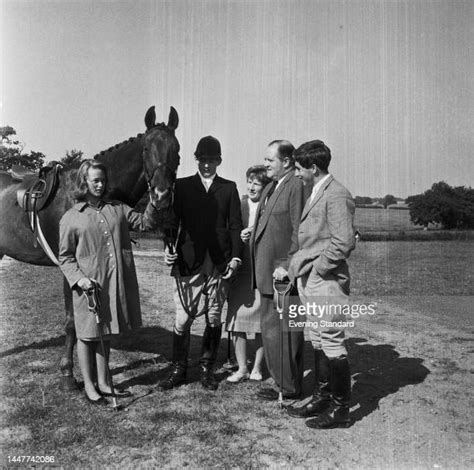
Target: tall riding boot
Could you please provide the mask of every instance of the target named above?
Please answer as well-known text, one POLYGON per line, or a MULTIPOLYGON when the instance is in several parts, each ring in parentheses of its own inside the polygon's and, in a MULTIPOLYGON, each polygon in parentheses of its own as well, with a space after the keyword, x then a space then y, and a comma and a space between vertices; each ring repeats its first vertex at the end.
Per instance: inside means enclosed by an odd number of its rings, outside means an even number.
POLYGON ((332 404, 331 410, 313 419, 309 420, 305 423, 308 427, 320 429, 337 428, 348 428, 351 424, 351 420, 349 416, 349 409, 351 394, 351 378, 349 364, 346 357, 331 359, 329 363, 332 404))
POLYGON ((160 382, 159 387, 164 390, 168 390, 186 382, 187 363, 190 340, 190 331, 188 330, 182 335, 178 335, 174 330, 173 337, 173 357, 172 370, 167 378, 160 382))
POLYGON ((314 350, 315 368, 315 382, 312 400, 302 407, 288 407, 288 414, 293 417, 306 418, 316 416, 320 414, 324 411, 329 408, 331 402, 329 372, 329 360, 323 350, 316 349, 318 350, 314 350))
POLYGON ((218 382, 214 374, 213 368, 216 360, 221 337, 222 329, 221 325, 212 327, 207 324, 203 336, 200 364, 201 368, 201 375, 200 379, 204 388, 211 390, 216 390, 218 387, 218 382))

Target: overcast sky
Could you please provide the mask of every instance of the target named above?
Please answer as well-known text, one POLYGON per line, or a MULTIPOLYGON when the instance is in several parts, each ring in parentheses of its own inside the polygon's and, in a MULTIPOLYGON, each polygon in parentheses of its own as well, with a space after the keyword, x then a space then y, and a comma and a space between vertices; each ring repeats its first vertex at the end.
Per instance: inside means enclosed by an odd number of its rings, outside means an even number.
POLYGON ((143 118, 148 107, 155 104, 158 121, 167 120, 170 104, 176 108, 181 119, 177 133, 182 149, 181 177, 196 171, 193 153, 200 136, 212 134, 222 142, 223 162, 218 174, 236 180, 243 191, 245 170, 251 165, 262 162, 267 142, 279 138, 289 139, 296 145, 319 137, 332 149, 331 172, 356 195, 382 196, 388 193, 403 197, 424 191, 437 181, 444 180, 450 184, 474 186, 474 110, 473 87, 474 2, 453 0, 367 1, 244 0, 103 1, 1 1, 1 125, 12 125, 28 150, 42 151, 50 159, 61 159, 69 149, 81 149, 88 157, 144 130, 143 118))

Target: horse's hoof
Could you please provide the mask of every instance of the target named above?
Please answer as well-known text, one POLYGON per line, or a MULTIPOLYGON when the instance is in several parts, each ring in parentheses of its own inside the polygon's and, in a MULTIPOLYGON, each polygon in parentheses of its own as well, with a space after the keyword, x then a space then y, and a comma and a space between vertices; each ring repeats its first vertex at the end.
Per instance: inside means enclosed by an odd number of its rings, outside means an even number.
POLYGON ((62 376, 60 379, 59 384, 59 388, 61 391, 70 392, 74 392, 79 391, 79 388, 77 383, 73 376, 62 376))

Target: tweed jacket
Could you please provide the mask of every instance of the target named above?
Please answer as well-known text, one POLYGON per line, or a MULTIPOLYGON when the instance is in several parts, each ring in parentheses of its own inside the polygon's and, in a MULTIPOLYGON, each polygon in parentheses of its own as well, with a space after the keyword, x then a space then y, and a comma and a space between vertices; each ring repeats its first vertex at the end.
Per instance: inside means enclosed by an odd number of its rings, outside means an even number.
POLYGON ((235 182, 227 180, 216 175, 208 191, 204 187, 198 173, 192 176, 178 179, 175 185, 173 225, 178 237, 177 245, 178 261, 171 271, 171 275, 189 276, 199 273, 208 251, 213 263, 220 272, 224 272, 229 261, 234 257, 241 258, 243 245, 239 235, 243 227, 241 215, 240 200, 235 182))
POLYGON ((306 196, 303 184, 294 174, 294 170, 289 172, 267 201, 267 196, 272 186, 272 182, 264 188, 258 208, 255 222, 250 241, 250 245, 252 269, 252 287, 258 289, 262 294, 273 295, 273 281, 272 276, 275 269, 280 266, 287 270, 292 257, 298 248, 298 231, 299 223, 306 196))
POLYGON ((308 200, 302 212, 298 233, 299 250, 293 257, 290 264, 289 276, 292 281, 308 273, 313 269, 323 278, 331 273, 337 276, 339 272, 344 276, 348 275, 346 260, 355 246, 355 234, 353 226, 353 221, 355 210, 355 203, 349 191, 331 175, 319 190, 311 202, 308 200))

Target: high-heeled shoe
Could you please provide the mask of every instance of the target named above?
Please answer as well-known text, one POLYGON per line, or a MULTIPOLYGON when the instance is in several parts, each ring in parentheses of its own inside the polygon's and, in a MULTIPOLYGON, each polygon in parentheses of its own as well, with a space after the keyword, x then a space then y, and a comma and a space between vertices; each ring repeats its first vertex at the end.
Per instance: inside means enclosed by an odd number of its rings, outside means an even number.
MULTIPOLYGON (((120 389, 115 391, 115 397, 118 398, 124 398, 132 396, 132 393, 128 390, 124 390, 120 389)), ((104 397, 112 397, 113 395, 112 393, 108 392, 103 392, 102 390, 98 389, 98 392, 104 397)))
POLYGON ((103 395, 99 398, 95 400, 92 399, 88 396, 86 391, 84 391, 84 394, 86 399, 90 404, 95 405, 104 406, 102 405, 107 405, 109 404, 108 400, 105 399, 103 395))
POLYGON ((262 381, 263 377, 261 373, 257 371, 252 371, 249 378, 252 381, 262 381))
POLYGON ((234 373, 225 380, 228 382, 234 384, 236 384, 249 379, 249 373, 247 372, 243 373, 239 371, 237 371, 234 373))

